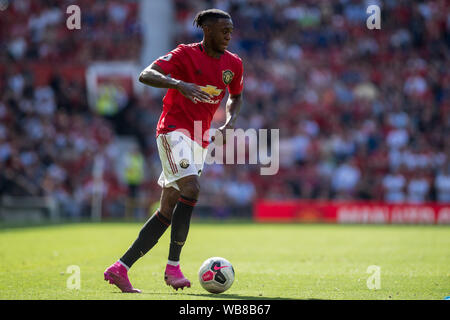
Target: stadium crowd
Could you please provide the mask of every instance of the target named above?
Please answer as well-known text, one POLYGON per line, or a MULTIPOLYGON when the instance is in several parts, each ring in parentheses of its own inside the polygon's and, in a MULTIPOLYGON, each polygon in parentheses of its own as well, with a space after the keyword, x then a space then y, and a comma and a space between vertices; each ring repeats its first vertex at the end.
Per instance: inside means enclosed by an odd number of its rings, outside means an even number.
MULTIPOLYGON (((350 0, 330 1, 273 0, 269 1, 236 0, 194 1, 175 0, 177 29, 174 44, 201 41, 201 31, 192 25, 195 13, 205 8, 216 7, 230 12, 235 26, 230 51, 238 53, 244 62, 244 104, 236 126, 245 129, 279 128, 280 170, 276 176, 261 176, 258 165, 209 165, 202 173, 202 194, 199 204, 215 204, 217 215, 226 215, 228 205, 249 206, 256 198, 279 199, 360 199, 396 202, 450 201, 450 12, 446 0, 422 1, 390 0, 381 2, 381 30, 368 30, 366 7, 374 2, 350 0)), ((67 77, 58 73, 59 65, 85 65, 96 60, 138 60, 141 41, 136 1, 77 1, 83 12, 83 32, 70 32, 64 23, 65 10, 70 1, 33 1, 16 0, 0 13, 0 195, 51 195, 57 198, 68 215, 80 216, 89 205, 93 186, 92 170, 96 155, 103 154, 106 160, 104 193, 108 202, 107 215, 121 215, 121 200, 128 192, 114 170, 115 137, 123 133, 136 135, 146 157, 146 178, 141 189, 142 196, 156 202, 160 194, 156 182, 160 169, 154 133, 161 110, 161 95, 150 91, 131 98, 117 121, 99 116, 89 110, 84 77, 67 77), (53 66, 48 83, 42 82, 38 68, 45 63, 53 66)), ((220 126, 225 116, 222 107, 215 118, 214 127, 220 126)))
POLYGON ((235 166, 213 171, 212 184, 223 184, 216 189, 225 190, 229 180, 238 181, 246 196, 255 188, 257 196, 272 199, 304 198, 309 199, 365 199, 398 202, 450 201, 450 47, 450 16, 447 1, 356 1, 352 0, 332 1, 296 1, 292 0, 254 1, 201 1, 192 6, 177 0, 179 28, 177 43, 197 41, 202 33, 191 25, 195 13, 201 8, 215 6, 227 11, 232 15, 235 27, 231 50, 240 54, 245 64, 245 103, 237 126, 244 128, 280 128, 280 172, 274 176, 261 176, 253 166, 235 166), (367 8, 371 3, 381 6, 381 30, 369 30, 366 26, 367 8), (238 172, 241 180, 235 179, 238 172))
POLYGON ((18 0, 11 3, 0 11, 0 94, 0 195, 25 196, 51 196, 57 200, 64 215, 78 217, 88 214, 93 191, 93 168, 96 155, 103 154, 106 159, 104 177, 106 182, 102 191, 105 195, 108 214, 113 214, 127 191, 115 173, 113 160, 117 152, 113 144, 116 133, 111 122, 92 112, 88 105, 83 66, 94 60, 138 60, 141 41, 137 15, 137 3, 126 1, 77 1, 82 10, 83 32, 73 32, 66 27, 66 8, 71 5, 72 1, 34 1, 18 0))

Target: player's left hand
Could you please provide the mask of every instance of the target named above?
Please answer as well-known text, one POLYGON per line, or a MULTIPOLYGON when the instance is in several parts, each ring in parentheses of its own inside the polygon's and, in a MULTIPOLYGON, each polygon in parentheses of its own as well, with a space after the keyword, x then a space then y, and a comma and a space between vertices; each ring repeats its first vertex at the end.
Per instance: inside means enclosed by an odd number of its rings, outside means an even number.
POLYGON ((225 145, 226 143, 226 129, 234 129, 234 127, 226 124, 217 129, 214 135, 211 139, 216 145, 221 145, 221 144, 225 145))

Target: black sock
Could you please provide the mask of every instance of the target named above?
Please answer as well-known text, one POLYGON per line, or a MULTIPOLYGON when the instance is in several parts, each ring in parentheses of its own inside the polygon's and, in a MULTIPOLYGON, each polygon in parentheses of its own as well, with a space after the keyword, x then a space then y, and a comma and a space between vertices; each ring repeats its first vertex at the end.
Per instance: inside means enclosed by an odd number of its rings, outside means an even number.
POLYGON ((187 238, 188 233, 189 229, 191 216, 195 205, 197 200, 188 198, 181 195, 178 201, 172 217, 171 238, 170 248, 169 253, 169 260, 174 261, 179 261, 182 248, 187 238))
POLYGON ((170 221, 166 218, 157 210, 154 215, 147 221, 139 233, 138 237, 131 246, 126 252, 120 259, 123 263, 129 267, 131 267, 139 258, 143 256, 157 243, 159 239, 170 225, 170 221))

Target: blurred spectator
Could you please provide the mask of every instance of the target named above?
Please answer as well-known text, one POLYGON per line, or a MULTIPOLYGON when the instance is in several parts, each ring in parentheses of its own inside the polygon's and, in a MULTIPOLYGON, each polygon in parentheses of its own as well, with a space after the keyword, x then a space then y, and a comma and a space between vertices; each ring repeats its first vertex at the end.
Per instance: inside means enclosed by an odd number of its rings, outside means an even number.
POLYGON ((236 179, 229 179, 226 184, 225 192, 227 196, 230 201, 238 206, 250 206, 255 198, 256 192, 254 185, 252 184, 246 171, 239 171, 236 179))
POLYGON ((344 162, 336 168, 333 173, 331 183, 332 181, 332 187, 336 194, 336 198, 341 199, 350 199, 355 197, 355 193, 357 184, 361 176, 361 172, 353 160, 344 162))
POLYGON ((406 187, 406 179, 398 167, 393 167, 389 173, 385 175, 382 181, 383 186, 384 190, 384 199, 386 202, 399 203, 404 202, 406 199, 405 191, 406 187))
POLYGON ((419 170, 413 172, 411 177, 408 182, 407 189, 407 202, 414 203, 422 203, 427 200, 427 196, 430 190, 430 183, 425 174, 424 170, 419 170))
POLYGON ((442 166, 442 167, 437 174, 434 183, 435 189, 436 187, 437 197, 437 201, 444 203, 450 203, 450 163, 445 164, 447 165, 442 166))
POLYGON ((138 147, 132 147, 134 148, 125 154, 124 165, 124 177, 129 189, 128 194, 129 197, 134 199, 139 196, 139 188, 143 181, 145 176, 144 172, 144 168, 145 164, 144 158, 138 147))

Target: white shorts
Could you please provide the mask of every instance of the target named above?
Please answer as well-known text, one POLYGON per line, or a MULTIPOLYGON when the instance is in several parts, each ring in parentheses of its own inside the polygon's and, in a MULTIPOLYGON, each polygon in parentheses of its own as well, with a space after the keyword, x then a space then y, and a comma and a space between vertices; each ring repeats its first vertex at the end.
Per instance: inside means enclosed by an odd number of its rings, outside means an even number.
POLYGON ((158 184, 162 187, 173 187, 179 191, 179 188, 176 182, 177 180, 186 176, 195 175, 201 176, 208 149, 201 146, 199 144, 180 132, 176 131, 173 131, 166 134, 158 134, 157 141, 158 151, 162 166, 162 172, 158 180, 158 184))

